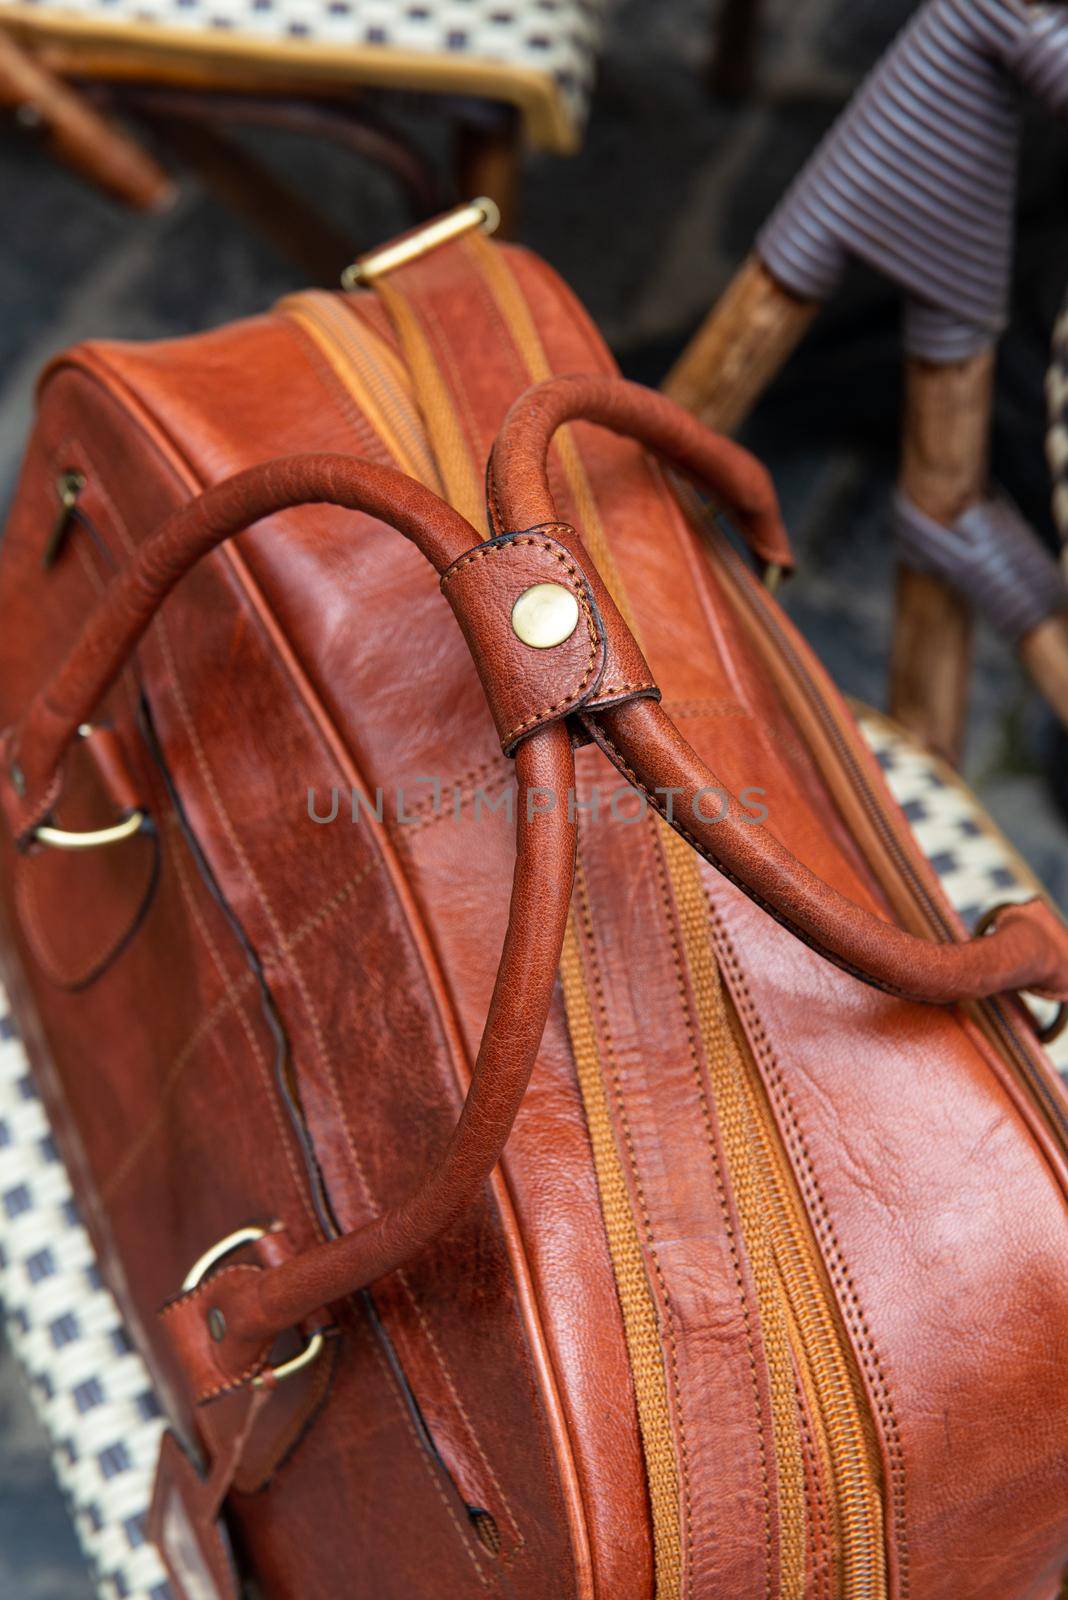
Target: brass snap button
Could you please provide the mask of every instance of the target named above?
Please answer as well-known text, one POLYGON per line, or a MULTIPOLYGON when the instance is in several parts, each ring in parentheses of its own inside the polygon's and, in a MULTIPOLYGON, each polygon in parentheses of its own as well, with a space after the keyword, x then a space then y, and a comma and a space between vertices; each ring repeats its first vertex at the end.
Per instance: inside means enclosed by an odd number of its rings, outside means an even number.
POLYGON ((562 585, 547 582, 533 585, 520 594, 513 607, 511 618, 513 631, 521 641, 532 648, 545 649, 554 647, 566 641, 574 632, 579 620, 579 605, 573 593, 562 585))

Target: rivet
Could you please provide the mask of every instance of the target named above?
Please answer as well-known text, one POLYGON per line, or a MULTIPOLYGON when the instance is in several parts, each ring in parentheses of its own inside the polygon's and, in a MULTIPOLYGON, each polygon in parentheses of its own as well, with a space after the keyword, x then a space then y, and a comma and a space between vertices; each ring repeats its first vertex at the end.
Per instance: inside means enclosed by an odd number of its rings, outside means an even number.
POLYGON ((19 763, 13 763, 9 770, 10 781, 17 795, 21 797, 25 795, 27 787, 26 777, 19 763))
POLYGON ((208 1310, 207 1324, 210 1335, 214 1342, 221 1343, 226 1336, 226 1321, 223 1312, 217 1307, 213 1307, 208 1310))
POLYGON ((532 648, 545 649, 555 647, 569 638, 574 632, 579 620, 579 606, 574 594, 562 585, 546 582, 533 585, 520 594, 513 607, 511 618, 513 630, 519 639, 532 648))

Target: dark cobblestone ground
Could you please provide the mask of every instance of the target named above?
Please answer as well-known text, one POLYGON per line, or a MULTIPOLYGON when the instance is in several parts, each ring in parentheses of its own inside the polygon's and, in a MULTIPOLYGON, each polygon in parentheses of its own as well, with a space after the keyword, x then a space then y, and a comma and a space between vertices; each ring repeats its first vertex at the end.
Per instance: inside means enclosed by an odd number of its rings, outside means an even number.
MULTIPOLYGON (((654 382, 746 249, 759 222, 834 114, 834 90, 857 79, 911 8, 900 0, 774 0, 763 50, 769 79, 766 95, 740 108, 714 104, 704 86, 708 0, 625 0, 616 7, 590 138, 578 159, 531 162, 522 236, 567 276, 605 329, 630 374, 654 382)), ((50 355, 83 335, 154 337, 178 334, 259 310, 300 278, 190 183, 172 213, 149 221, 124 214, 6 136, 0 140, 0 189, 7 221, 0 248, 0 501, 10 492, 30 418, 33 377, 50 355)), ((749 437, 775 471, 802 558, 787 604, 845 688, 877 704, 882 702, 889 635, 892 561, 886 530, 887 491, 893 472, 898 392, 896 302, 883 286, 858 274, 753 421, 749 437)), ((1065 207, 1068 137, 1037 119, 1027 132, 1016 315, 1003 351, 995 461, 1001 479, 1037 522, 1045 522, 1047 493, 1041 451, 1041 382, 1049 332, 1068 262, 1065 207)), ((990 808, 1067 906, 1068 864, 1064 829, 1047 798, 1041 772, 1045 720, 1009 655, 996 640, 981 636, 967 771, 990 808)), ((0 1366, 0 1595, 6 1600, 79 1600, 89 1592, 35 1426, 8 1362, 0 1366)), ((404 221, 382 179, 336 157, 283 144, 272 147, 275 160, 299 177, 364 244, 394 232, 404 221)))

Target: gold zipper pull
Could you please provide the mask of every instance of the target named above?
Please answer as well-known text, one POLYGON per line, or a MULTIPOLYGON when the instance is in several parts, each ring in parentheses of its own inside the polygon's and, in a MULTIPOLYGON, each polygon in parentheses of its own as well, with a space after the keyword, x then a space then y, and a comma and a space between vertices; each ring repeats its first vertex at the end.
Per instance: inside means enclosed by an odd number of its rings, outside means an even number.
POLYGON ((57 559, 69 527, 79 496, 85 485, 85 476, 74 468, 61 472, 56 481, 56 489, 61 504, 49 538, 42 554, 42 564, 45 570, 51 569, 57 559))

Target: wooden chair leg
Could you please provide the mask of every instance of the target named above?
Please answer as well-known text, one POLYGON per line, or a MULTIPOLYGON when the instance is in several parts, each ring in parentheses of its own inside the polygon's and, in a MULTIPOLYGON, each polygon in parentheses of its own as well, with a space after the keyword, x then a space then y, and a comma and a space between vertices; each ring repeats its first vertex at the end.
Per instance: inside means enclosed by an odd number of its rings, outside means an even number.
POLYGON ((956 767, 962 760, 971 670, 972 620, 970 608, 958 592, 936 576, 903 566, 898 570, 890 670, 890 714, 928 747, 956 767))
POLYGON ((749 257, 683 352, 663 384, 664 392, 717 430, 728 433, 734 432, 778 373, 820 310, 817 303, 802 301, 780 286, 756 256, 749 257))
POLYGON ((164 171, 125 133, 94 110, 78 92, 52 74, 0 28, 0 105, 12 109, 23 124, 40 130, 52 155, 93 182, 138 209, 158 209, 171 201, 175 189, 164 171))
POLYGON ((522 155, 521 129, 518 114, 509 107, 501 107, 501 115, 484 125, 463 121, 456 127, 454 160, 457 192, 463 202, 484 194, 498 205, 501 216, 499 236, 506 239, 515 238, 519 219, 522 155))
POLYGON ((1017 649, 1022 663, 1064 727, 1068 731, 1068 612, 1060 612, 1039 624, 1024 637, 1017 649))
POLYGON ((87 85, 86 92, 101 109, 120 108, 149 119, 198 123, 226 132, 237 127, 276 128, 302 138, 327 141, 368 164, 385 171, 395 180, 414 222, 422 222, 446 208, 448 202, 433 165, 402 135, 379 118, 363 98, 347 97, 314 99, 274 93, 237 92, 103 81, 87 85))
MULTIPOLYGON (((992 346, 964 363, 938 364, 909 359, 906 364, 901 490, 922 513, 946 526, 952 526, 966 509, 982 498, 986 490, 993 387, 994 351, 992 346)), ((971 661, 971 616, 967 602, 941 578, 903 568, 898 581, 890 677, 890 713, 929 747, 957 766, 963 753, 971 661)))
POLYGON ((335 228, 297 192, 277 178, 237 144, 207 124, 149 114, 149 119, 181 159, 197 172, 204 183, 228 208, 241 216, 315 283, 336 288, 342 271, 356 252, 353 242, 335 228))
POLYGON ((756 82, 760 35, 763 7, 762 0, 721 0, 714 24, 713 48, 710 61, 708 79, 712 92, 724 98, 742 99, 752 94, 756 82))

